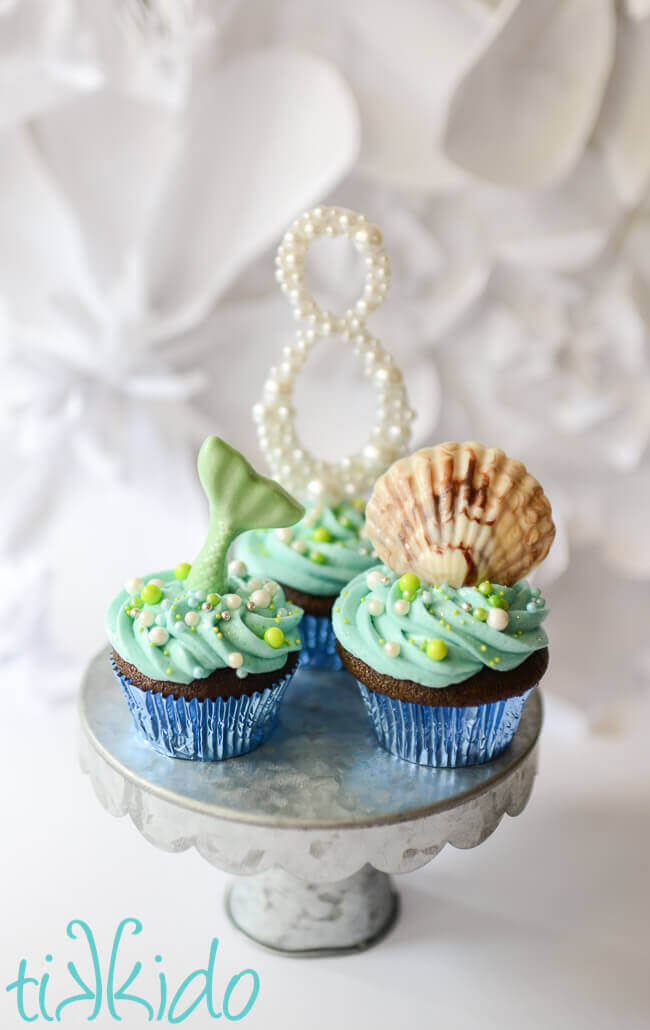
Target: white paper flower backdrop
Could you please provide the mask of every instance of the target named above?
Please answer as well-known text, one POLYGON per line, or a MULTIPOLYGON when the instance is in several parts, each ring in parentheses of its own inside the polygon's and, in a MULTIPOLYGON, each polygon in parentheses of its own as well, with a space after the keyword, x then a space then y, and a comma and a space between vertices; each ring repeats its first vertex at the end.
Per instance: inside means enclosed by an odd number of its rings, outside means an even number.
MULTIPOLYGON (((64 0, 18 0, 0 5, 0 334, 4 406, 2 472, 12 498, 1 514, 9 584, 0 650, 29 676, 54 654, 81 659, 101 640, 101 612, 112 590, 127 574, 186 556, 200 537, 201 505, 193 482, 192 453, 203 431, 219 431, 255 454, 249 409, 293 322, 273 280, 270 248, 297 211, 322 198, 361 208, 382 226, 394 271, 391 293, 371 327, 401 363, 417 410, 416 440, 476 436, 521 454, 548 487, 561 521, 561 538, 543 576, 560 577, 572 549, 590 547, 611 597, 624 596, 626 577, 650 580, 650 546, 645 528, 650 501, 650 366, 648 345, 650 265, 650 4, 601 0, 490 2, 479 0, 331 0, 326 7, 311 0, 227 0, 83 5, 64 0), (33 631, 33 605, 16 619, 15 575, 21 568, 36 586, 43 632, 33 631)), ((317 349, 303 372, 303 405, 326 420, 330 447, 340 450, 351 432, 365 433, 358 405, 363 380, 333 346, 317 349)), ((589 610, 595 633, 625 640, 630 681, 638 684, 650 667, 643 643, 647 611, 637 603, 632 610, 589 610)), ((334 307, 358 272, 349 253, 313 249, 312 278, 334 307)), ((579 562, 549 592, 581 609, 579 562)), ((556 656, 571 652, 571 627, 563 617, 552 625, 556 656)), ((558 673, 553 685, 587 703, 609 690, 573 689, 558 673)))

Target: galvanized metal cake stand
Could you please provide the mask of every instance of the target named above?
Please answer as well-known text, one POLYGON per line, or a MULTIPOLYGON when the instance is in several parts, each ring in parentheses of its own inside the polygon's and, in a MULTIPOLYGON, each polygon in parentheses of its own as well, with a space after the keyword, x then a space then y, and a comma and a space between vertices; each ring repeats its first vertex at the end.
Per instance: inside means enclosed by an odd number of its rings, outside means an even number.
POLYGON ((392 757, 375 743, 355 682, 344 672, 301 669, 296 675, 284 700, 279 724, 271 740, 252 754, 220 763, 187 762, 159 756, 137 737, 126 705, 109 666, 107 651, 91 662, 83 682, 80 701, 82 763, 103 806, 114 816, 128 815, 147 841, 167 851, 183 851, 193 846, 210 864, 237 875, 227 895, 227 912, 235 925, 257 943, 282 954, 308 956, 358 951, 379 940, 395 924, 399 900, 389 874, 407 873, 431 861, 448 842, 459 849, 478 846, 494 831, 505 813, 515 817, 527 805, 535 774, 543 707, 536 689, 527 702, 516 737, 502 757, 486 765, 454 770, 422 768, 392 757))

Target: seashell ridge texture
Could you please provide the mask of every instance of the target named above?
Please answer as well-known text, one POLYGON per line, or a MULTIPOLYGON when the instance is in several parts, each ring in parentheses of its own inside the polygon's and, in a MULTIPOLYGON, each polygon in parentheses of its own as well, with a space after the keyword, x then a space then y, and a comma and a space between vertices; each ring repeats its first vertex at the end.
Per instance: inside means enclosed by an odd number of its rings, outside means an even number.
POLYGON ((546 557, 555 535, 550 503, 538 481, 529 473, 522 462, 509 458, 503 451, 473 442, 460 443, 448 442, 420 450, 396 462, 377 480, 366 510, 366 532, 381 560, 399 575, 413 571, 422 582, 436 585, 444 583, 454 587, 473 585, 485 580, 509 586, 522 579, 546 557))

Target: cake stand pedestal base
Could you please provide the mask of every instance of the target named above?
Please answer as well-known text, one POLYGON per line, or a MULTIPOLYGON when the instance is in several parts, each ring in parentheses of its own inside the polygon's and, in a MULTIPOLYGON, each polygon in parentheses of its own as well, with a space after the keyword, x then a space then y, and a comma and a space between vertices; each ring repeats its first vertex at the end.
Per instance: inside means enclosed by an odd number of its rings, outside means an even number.
POLYGON ((226 903, 227 912, 233 924, 254 942, 272 951, 295 956, 319 956, 346 953, 364 950, 381 940, 394 924, 398 910, 398 896, 388 875, 367 864, 355 874, 337 882, 323 884, 302 881, 277 868, 256 876, 237 879, 228 892, 226 903))

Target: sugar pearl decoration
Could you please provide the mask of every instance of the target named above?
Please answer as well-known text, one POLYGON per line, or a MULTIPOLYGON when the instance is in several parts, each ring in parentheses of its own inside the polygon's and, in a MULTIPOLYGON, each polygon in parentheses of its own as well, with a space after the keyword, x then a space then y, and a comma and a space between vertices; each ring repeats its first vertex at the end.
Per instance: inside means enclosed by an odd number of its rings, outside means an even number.
POLYGON ((229 668, 238 669, 243 665, 243 655, 239 652, 231 652, 228 656, 227 660, 229 668))
POLYGON ((230 562, 228 566, 228 571, 229 575, 241 577, 246 575, 247 571, 247 567, 245 563, 239 559, 235 559, 230 562))
POLYGON ((292 548, 296 553, 303 554, 306 552, 307 548, 305 543, 301 540, 294 540, 291 545, 292 548))
POLYGON ((251 578, 248 583, 248 587, 250 591, 254 591, 262 587, 262 585, 260 580, 256 578, 251 578))
POLYGON ((200 621, 200 616, 198 612, 194 611, 188 611, 184 617, 184 623, 191 627, 198 625, 200 621))
POLYGON ((375 570, 368 573, 366 577, 366 583, 368 588, 372 590, 375 587, 382 582, 383 578, 383 574, 376 570, 375 570))
POLYGON ((491 628, 502 631, 508 626, 509 620, 508 612, 503 609, 497 608, 491 608, 488 613, 487 619, 487 623, 491 628))
POLYGON ((157 646, 161 646, 166 644, 169 638, 169 633, 164 627, 158 626, 154 626, 149 632, 148 636, 151 643, 157 646))
POLYGON ((384 646, 384 650, 388 657, 397 657, 400 653, 400 646, 398 642, 392 641, 388 641, 384 646))
POLYGON ((160 587, 162 589, 165 585, 164 581, 162 579, 158 578, 154 578, 150 580, 149 579, 148 584, 160 587))
POLYGON ((399 599, 394 604, 394 610, 397 615, 401 616, 405 616, 409 612, 410 608, 410 604, 407 600, 399 599))
POLYGON ((428 590, 424 590, 421 594, 421 599, 424 604, 428 604, 432 602, 433 598, 432 592, 428 590))
POLYGON ((225 595, 224 599, 225 603, 230 610, 234 610, 238 609, 242 605, 242 601, 238 594, 231 594, 233 593, 225 595))
POLYGON ((138 625, 146 628, 154 624, 155 618, 153 611, 150 609, 145 609, 140 612, 138 619, 138 625))
POLYGON ((276 530, 276 536, 284 543, 290 543, 292 538, 291 530, 288 528, 281 528, 276 530))
POLYGON ((472 610, 472 606, 470 602, 465 601, 461 603, 461 606, 464 611, 470 611, 472 610))
MULTIPOLYGON (((298 328, 293 345, 284 347, 282 362, 271 370, 263 389, 262 399, 253 409, 260 445, 274 476, 290 490, 309 500, 334 502, 366 493, 371 489, 378 475, 403 453, 409 441, 413 414, 409 408, 401 373, 379 342, 367 332, 365 320, 383 301, 388 291, 390 272, 380 230, 361 214, 337 207, 318 207, 297 218, 283 238, 276 257, 276 278, 302 328, 298 328), (333 463, 315 458, 299 439, 295 426, 292 399, 296 377, 317 340, 336 334, 348 342, 376 387, 378 401, 375 422, 366 442, 356 454, 333 463), (331 237, 342 236, 351 242, 365 261, 365 280, 362 295, 341 315, 321 310, 309 292, 305 279, 305 263, 311 241, 321 236, 331 237)), ((279 530, 279 538, 289 544, 292 534, 279 530)))
POLYGON ((269 592, 265 589, 257 589, 250 595, 250 599, 256 607, 267 608, 270 603, 271 599, 269 592))
POLYGON ((279 584, 277 582, 270 580, 264 580, 264 587, 272 597, 276 594, 279 588, 279 584))
POLYGON ((369 602, 368 606, 368 610, 371 616, 377 617, 383 614, 384 610, 384 605, 382 601, 377 599, 374 599, 369 602))
POLYGON ((139 594, 142 589, 144 585, 144 581, 140 578, 134 577, 128 580, 125 585, 126 589, 129 594, 139 594))

